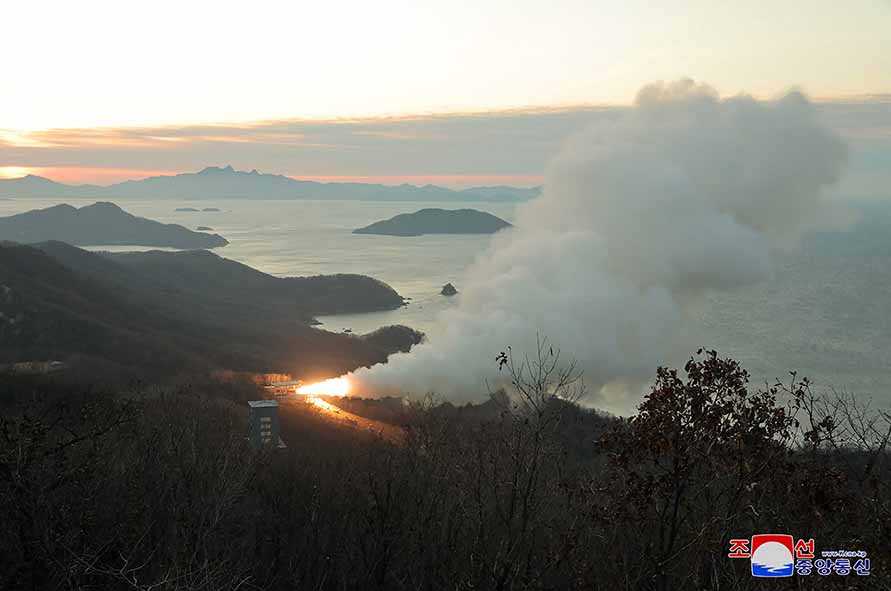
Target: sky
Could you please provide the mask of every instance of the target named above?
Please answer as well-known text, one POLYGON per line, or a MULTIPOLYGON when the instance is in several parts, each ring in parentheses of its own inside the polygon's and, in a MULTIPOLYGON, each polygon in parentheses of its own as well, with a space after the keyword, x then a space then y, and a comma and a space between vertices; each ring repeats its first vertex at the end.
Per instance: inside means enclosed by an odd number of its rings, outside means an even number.
POLYGON ((689 77, 709 83, 727 97, 742 92, 769 98, 795 86, 818 100, 876 103, 887 111, 891 80, 891 0, 673 1, 523 0, 404 0, 302 2, 158 1, 138 3, 85 0, 74 2, 32 0, 3 5, 0 56, 0 177, 32 172, 71 182, 107 182, 158 173, 171 173, 231 162, 240 167, 317 178, 437 181, 456 185, 479 182, 534 183, 544 170, 540 155, 508 164, 511 154, 485 156, 482 165, 442 157, 475 140, 509 150, 518 133, 507 128, 518 113, 550 126, 545 140, 540 127, 521 149, 537 154, 571 123, 555 114, 589 114, 598 108, 629 105, 640 87, 649 82, 689 77), (392 156, 428 145, 405 133, 449 133, 473 123, 461 141, 395 167, 392 156), (356 155, 361 150, 395 150, 394 154, 356 155))

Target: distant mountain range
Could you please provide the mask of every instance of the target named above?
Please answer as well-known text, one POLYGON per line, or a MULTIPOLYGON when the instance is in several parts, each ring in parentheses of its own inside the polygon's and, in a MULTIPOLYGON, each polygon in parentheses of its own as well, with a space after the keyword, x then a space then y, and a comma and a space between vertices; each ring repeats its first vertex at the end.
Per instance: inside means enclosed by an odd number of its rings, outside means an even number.
POLYGON ((248 172, 235 170, 232 166, 208 167, 198 172, 131 180, 107 186, 62 184, 40 176, 30 175, 15 179, 0 179, 0 198, 85 198, 108 199, 131 198, 154 199, 203 199, 226 198, 261 199, 317 199, 379 201, 415 201, 516 202, 532 199, 540 193, 540 187, 524 188, 504 186, 478 187, 456 190, 430 184, 421 186, 408 184, 392 185, 361 183, 325 183, 296 179, 282 175, 260 173, 255 170, 248 172))
POLYGON ((166 224, 129 214, 113 203, 99 202, 79 209, 65 203, 43 209, 34 210, 0 219, 0 240, 24 243, 33 243, 56 240, 78 245, 132 245, 194 249, 214 248, 227 245, 228 241, 216 234, 196 232, 176 224, 166 224))

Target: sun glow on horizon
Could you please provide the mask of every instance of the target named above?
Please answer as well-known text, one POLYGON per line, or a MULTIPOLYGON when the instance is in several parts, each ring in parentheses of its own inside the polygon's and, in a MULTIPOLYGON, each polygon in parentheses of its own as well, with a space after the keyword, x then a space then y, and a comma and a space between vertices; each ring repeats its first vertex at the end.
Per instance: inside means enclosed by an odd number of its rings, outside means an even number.
POLYGON ((34 173, 31 168, 18 166, 0 166, 0 178, 5 179, 12 179, 21 178, 34 173))
POLYGON ((312 396, 346 396, 350 393, 351 385, 347 377, 343 376, 341 377, 329 379, 314 383, 301 386, 296 390, 297 394, 312 396))

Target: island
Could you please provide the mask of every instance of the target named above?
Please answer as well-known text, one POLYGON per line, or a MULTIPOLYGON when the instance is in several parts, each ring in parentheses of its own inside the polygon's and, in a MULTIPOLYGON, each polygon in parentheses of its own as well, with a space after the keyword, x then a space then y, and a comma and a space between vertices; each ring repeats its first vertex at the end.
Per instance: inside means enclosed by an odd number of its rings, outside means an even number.
POLYGON ((0 219, 0 239, 21 243, 34 243, 56 240, 76 245, 125 245, 159 247, 170 247, 180 249, 205 249, 226 246, 229 242, 219 235, 193 231, 176 224, 166 224, 132 215, 111 202, 99 202, 78 208, 65 204, 34 210, 0 219))
POLYGON ((354 230, 353 234, 370 234, 408 237, 429 234, 490 234, 511 226, 508 222, 489 213, 472 209, 447 210, 436 208, 426 208, 409 214, 400 214, 386 220, 376 222, 365 227, 354 230))
POLYGON ((195 229, 198 231, 213 231, 213 229, 212 227, 204 226, 199 226, 195 229))
POLYGON ((454 287, 452 283, 447 283, 441 288, 440 294, 444 296, 452 296, 458 293, 457 289, 454 287))
POLYGON ((207 207, 202 209, 203 212, 218 212, 222 211, 218 208, 214 207, 207 207))
POLYGON ((178 212, 199 212, 199 209, 190 207, 183 207, 181 208, 176 208, 175 211, 178 212))

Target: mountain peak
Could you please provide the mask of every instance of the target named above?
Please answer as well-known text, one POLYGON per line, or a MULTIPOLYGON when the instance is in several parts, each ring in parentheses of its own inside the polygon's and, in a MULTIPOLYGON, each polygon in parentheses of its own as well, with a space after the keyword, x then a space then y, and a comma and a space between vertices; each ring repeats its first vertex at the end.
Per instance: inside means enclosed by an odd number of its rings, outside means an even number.
POLYGON ((399 185, 353 182, 321 182, 262 172, 254 168, 239 170, 230 164, 206 167, 196 171, 159 175, 137 180, 129 180, 106 186, 84 185, 70 185, 33 175, 17 179, 0 179, 0 198, 40 197, 45 198, 137 198, 150 199, 187 198, 192 199, 229 198, 246 199, 351 199, 367 201, 445 201, 449 200, 513 202, 531 199, 540 192, 534 189, 503 187, 484 187, 458 191, 431 184, 421 186, 405 183, 399 185))
POLYGON ((203 175, 213 174, 228 173, 234 173, 235 169, 230 165, 226 165, 225 167, 209 166, 205 168, 198 172, 198 174, 203 175))
POLYGON ((117 211, 123 211, 119 206, 114 203, 105 201, 97 201, 91 205, 85 206, 79 209, 84 210, 117 211))
POLYGON ((57 185, 58 183, 46 177, 41 176, 32 174, 28 174, 21 177, 6 179, 0 179, 0 180, 19 183, 22 182, 33 184, 38 184, 57 185))

